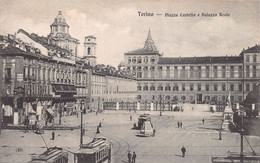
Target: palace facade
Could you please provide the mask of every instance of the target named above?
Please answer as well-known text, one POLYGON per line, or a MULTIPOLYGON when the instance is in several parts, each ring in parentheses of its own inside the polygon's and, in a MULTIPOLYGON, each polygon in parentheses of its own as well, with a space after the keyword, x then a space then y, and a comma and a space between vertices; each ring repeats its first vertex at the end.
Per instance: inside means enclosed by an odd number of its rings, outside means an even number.
MULTIPOLYGON (((159 53, 151 36, 151 33, 149 29, 147 40, 146 40, 143 48, 127 52, 124 55, 124 62, 126 71, 135 75, 138 81, 137 88, 137 100, 141 102, 150 103, 154 103, 163 102, 169 105, 179 103, 225 103, 228 92, 231 92, 231 103, 242 102, 248 93, 253 90, 260 80, 260 46, 256 45, 243 51, 237 56, 219 56, 197 57, 164 57, 159 53)), ((171 107, 164 107, 167 109, 171 107)))

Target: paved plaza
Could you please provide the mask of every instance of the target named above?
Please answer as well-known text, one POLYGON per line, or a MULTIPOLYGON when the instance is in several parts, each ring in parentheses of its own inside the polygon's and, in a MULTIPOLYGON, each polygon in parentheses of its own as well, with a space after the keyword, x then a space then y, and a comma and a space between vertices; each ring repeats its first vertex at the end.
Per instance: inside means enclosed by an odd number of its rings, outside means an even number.
MULTIPOLYGON (((222 140, 219 140, 219 134, 218 130, 221 128, 222 118, 222 113, 200 112, 163 112, 161 117, 158 111, 149 112, 139 111, 135 112, 121 111, 105 111, 97 115, 93 113, 84 114, 84 127, 86 131, 84 138, 84 143, 91 141, 96 133, 96 126, 101 122, 102 124, 101 133, 98 135, 107 137, 112 144, 112 162, 117 163, 127 162, 127 151, 136 152, 137 156, 136 162, 145 163, 170 163, 174 162, 201 163, 207 163, 211 161, 211 156, 224 156, 228 151, 235 152, 240 152, 240 134, 222 131, 222 140), (138 118, 142 113, 147 113, 151 115, 153 125, 156 130, 156 137, 138 137, 139 130, 132 130, 134 122, 138 123, 138 118), (184 145, 187 151, 185 158, 181 158, 181 147, 184 145), (178 129, 177 125, 178 121, 183 123, 183 127, 178 129), (205 124, 201 123, 203 118, 205 119, 205 124), (130 121, 130 114, 132 117, 132 121, 130 121)), ((72 130, 55 130, 55 140, 51 140, 51 136, 52 130, 46 130, 44 134, 38 135, 32 132, 26 132, 19 130, 3 130, 0 136, 0 162, 25 162, 29 161, 32 155, 41 153, 46 150, 44 142, 41 137, 43 137, 48 147, 57 146, 64 147, 67 151, 76 152, 79 147, 80 137, 80 129, 72 130)), ((81 117, 73 116, 62 117, 62 125, 73 126, 79 126, 81 117)), ((246 136, 256 152, 259 153, 260 147, 259 142, 259 137, 255 136, 246 136)), ((249 146, 244 140, 245 152, 252 152, 249 146)), ((70 162, 73 162, 73 156, 70 152, 70 162)), ((54 120, 58 123, 58 118, 54 120)))

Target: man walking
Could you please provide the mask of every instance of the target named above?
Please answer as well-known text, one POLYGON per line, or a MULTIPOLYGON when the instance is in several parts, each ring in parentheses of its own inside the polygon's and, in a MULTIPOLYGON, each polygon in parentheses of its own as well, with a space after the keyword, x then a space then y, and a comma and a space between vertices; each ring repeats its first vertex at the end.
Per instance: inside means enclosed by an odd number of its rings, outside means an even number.
POLYGON ((180 122, 180 126, 182 129, 182 122, 180 122))
POLYGON ((182 157, 185 157, 186 149, 183 145, 181 149, 182 155, 182 157))
POLYGON ((180 126, 180 123, 178 121, 177 125, 179 129, 180 126))
POLYGON ((136 158, 136 154, 137 153, 133 152, 132 161, 132 163, 135 163, 136 158))
POLYGON ((131 163, 131 158, 132 156, 129 150, 128 153, 128 163, 131 163))
POLYGON ((204 126, 204 124, 205 121, 203 117, 202 122, 204 126))

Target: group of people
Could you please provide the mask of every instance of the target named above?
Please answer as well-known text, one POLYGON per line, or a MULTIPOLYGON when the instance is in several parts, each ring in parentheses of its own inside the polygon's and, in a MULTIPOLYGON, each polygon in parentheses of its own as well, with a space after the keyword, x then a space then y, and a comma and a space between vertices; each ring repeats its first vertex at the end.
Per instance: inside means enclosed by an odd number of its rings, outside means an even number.
POLYGON ((135 163, 136 157, 137 157, 135 152, 133 152, 133 156, 130 152, 129 150, 127 155, 128 157, 128 163, 135 163))
POLYGON ((182 122, 179 122, 178 120, 177 125, 179 129, 181 127, 182 129, 182 124, 183 126, 182 122))

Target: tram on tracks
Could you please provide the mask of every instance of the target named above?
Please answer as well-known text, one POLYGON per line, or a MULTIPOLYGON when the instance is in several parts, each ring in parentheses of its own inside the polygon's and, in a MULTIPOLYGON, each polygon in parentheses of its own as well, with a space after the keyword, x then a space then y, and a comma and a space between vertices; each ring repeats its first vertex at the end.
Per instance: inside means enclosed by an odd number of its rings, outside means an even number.
POLYGON ((52 148, 48 148, 45 152, 41 154, 36 156, 32 156, 31 161, 27 162, 30 163, 67 163, 69 162, 68 157, 68 152, 64 151, 62 148, 56 147, 50 147, 52 148))
POLYGON ((140 115, 140 117, 138 119, 138 127, 137 125, 138 128, 136 129, 141 129, 141 128, 143 125, 145 121, 151 121, 151 118, 149 114, 144 114, 140 115))
POLYGON ((111 161, 111 143, 106 140, 106 138, 94 138, 93 141, 87 144, 83 144, 82 148, 77 151, 78 152, 74 154, 74 163, 110 163, 111 161))

